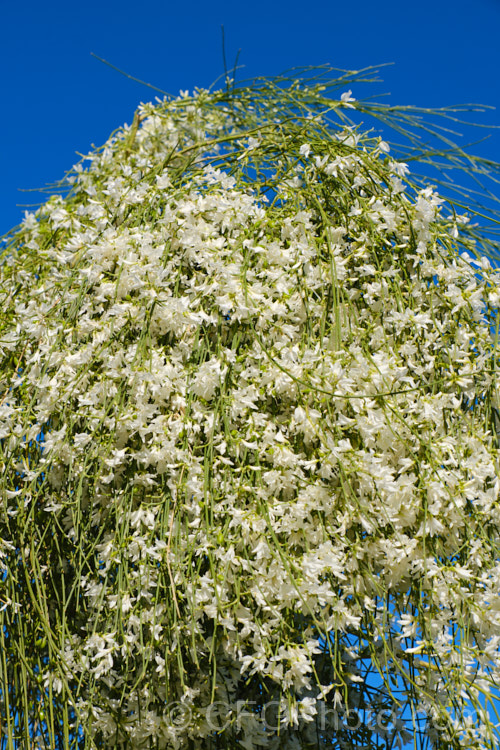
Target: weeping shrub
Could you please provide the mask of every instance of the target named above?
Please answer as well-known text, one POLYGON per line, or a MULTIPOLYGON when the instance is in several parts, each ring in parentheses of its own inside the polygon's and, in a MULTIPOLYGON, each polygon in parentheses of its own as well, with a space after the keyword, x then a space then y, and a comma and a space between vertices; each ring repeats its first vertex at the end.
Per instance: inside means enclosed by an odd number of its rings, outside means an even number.
POLYGON ((347 88, 353 77, 308 79, 298 79, 259 80, 213 92, 203 90, 139 106, 132 125, 118 130, 67 175, 61 194, 52 197, 7 237, 0 267, 0 636, 1 748, 166 748, 174 750, 356 748, 497 748, 496 712, 500 667, 499 475, 496 312, 500 301, 500 275, 493 260, 499 248, 489 226, 480 229, 472 197, 444 200, 431 185, 410 174, 408 164, 439 163, 480 173, 495 166, 447 149, 432 158, 422 145, 420 112, 357 102, 347 88), (372 116, 408 137, 398 156, 366 123, 372 116))

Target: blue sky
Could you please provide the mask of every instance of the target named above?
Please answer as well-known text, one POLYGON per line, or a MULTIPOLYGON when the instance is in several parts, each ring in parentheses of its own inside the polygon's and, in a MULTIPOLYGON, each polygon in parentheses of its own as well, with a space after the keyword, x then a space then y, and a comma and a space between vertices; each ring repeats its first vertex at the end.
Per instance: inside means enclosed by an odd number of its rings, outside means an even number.
MULTIPOLYGON (((241 77, 276 74, 293 66, 328 64, 350 70, 387 63, 395 63, 380 70, 385 82, 373 86, 373 94, 392 104, 441 105, 476 102, 498 107, 496 111, 478 115, 485 124, 500 126, 500 83, 498 73, 498 40, 500 32, 500 0, 421 0, 417 3, 394 0, 365 0, 273 3, 266 0, 241 3, 236 0, 208 2, 104 0, 78 3, 58 0, 43 3, 26 0, 18 4, 0 0, 2 39, 0 47, 0 86, 2 109, 0 120, 0 235, 19 222, 25 209, 18 204, 33 204, 42 199, 40 194, 18 190, 38 188, 59 179, 78 159, 75 152, 88 153, 92 144, 100 145, 117 126, 131 121, 138 102, 150 100, 154 93, 111 70, 91 56, 91 51, 134 75, 174 94, 196 86, 207 87, 223 72, 221 30, 224 24, 228 66, 232 66, 240 48, 241 77)), ((500 129, 475 150, 500 162, 500 129)), ((468 140, 485 136, 482 130, 467 135, 468 140)))

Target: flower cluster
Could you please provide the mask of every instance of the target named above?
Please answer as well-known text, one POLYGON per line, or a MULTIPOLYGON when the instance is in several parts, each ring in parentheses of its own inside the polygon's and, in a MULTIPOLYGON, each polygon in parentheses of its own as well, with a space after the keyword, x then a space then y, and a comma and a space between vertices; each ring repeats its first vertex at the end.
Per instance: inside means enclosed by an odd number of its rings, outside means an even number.
MULTIPOLYGON (((19 717, 50 742, 64 723, 75 747, 242 748, 357 747, 404 746, 414 710, 425 718, 410 729, 416 739, 436 747, 491 748, 496 743, 485 703, 500 682, 500 610, 498 418, 494 324, 500 299, 500 273, 478 254, 466 217, 446 217, 442 200, 432 188, 412 189, 407 165, 392 158, 387 144, 342 124, 327 131, 317 116, 284 118, 278 107, 252 113, 247 100, 199 91, 192 96, 140 107, 133 127, 125 127, 73 171, 71 191, 28 215, 4 253, 0 267, 0 587, 4 670, 13 678, 11 694, 2 685, 3 726, 19 717), (391 722, 338 723, 348 710, 390 713, 391 722), (23 708, 22 683, 31 709, 23 708)), ((336 104, 354 110, 350 91, 336 104)))

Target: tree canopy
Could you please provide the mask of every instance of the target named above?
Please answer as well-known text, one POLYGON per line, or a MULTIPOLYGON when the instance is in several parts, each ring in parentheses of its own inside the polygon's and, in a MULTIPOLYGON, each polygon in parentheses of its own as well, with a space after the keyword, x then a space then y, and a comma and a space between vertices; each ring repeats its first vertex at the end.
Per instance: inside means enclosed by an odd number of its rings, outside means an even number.
MULTIPOLYGON (((347 87, 364 76, 309 78, 305 74, 255 82, 142 104, 131 125, 121 128, 73 169, 55 194, 7 237, 0 266, 0 741, 5 748, 158 748, 199 750, 349 748, 496 748, 496 702, 500 677, 500 611, 497 338, 500 288, 494 220, 481 217, 481 193, 444 199, 432 182, 413 173, 417 168, 469 169, 475 178, 498 167, 450 148, 447 135, 426 149, 421 134, 442 132, 431 122, 424 131, 422 111, 358 102, 347 87), (373 128, 379 123, 394 128, 406 142, 393 148, 373 128)), ((448 121, 460 113, 442 110, 448 121)))

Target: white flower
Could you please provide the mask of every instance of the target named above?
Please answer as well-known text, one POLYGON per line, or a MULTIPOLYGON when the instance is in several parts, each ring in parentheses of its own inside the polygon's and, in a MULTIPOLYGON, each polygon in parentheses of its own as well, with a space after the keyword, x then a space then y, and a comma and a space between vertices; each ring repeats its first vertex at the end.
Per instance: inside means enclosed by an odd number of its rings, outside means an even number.
POLYGON ((343 102, 346 107, 350 108, 354 108, 352 104, 349 103, 357 100, 355 98, 351 96, 352 92, 353 91, 349 90, 341 94, 340 100, 343 102))
POLYGON ((227 368, 222 366, 219 360, 214 358, 202 364, 199 368, 195 376, 194 381, 191 387, 192 392, 198 396, 208 400, 213 398, 219 386, 227 368))

